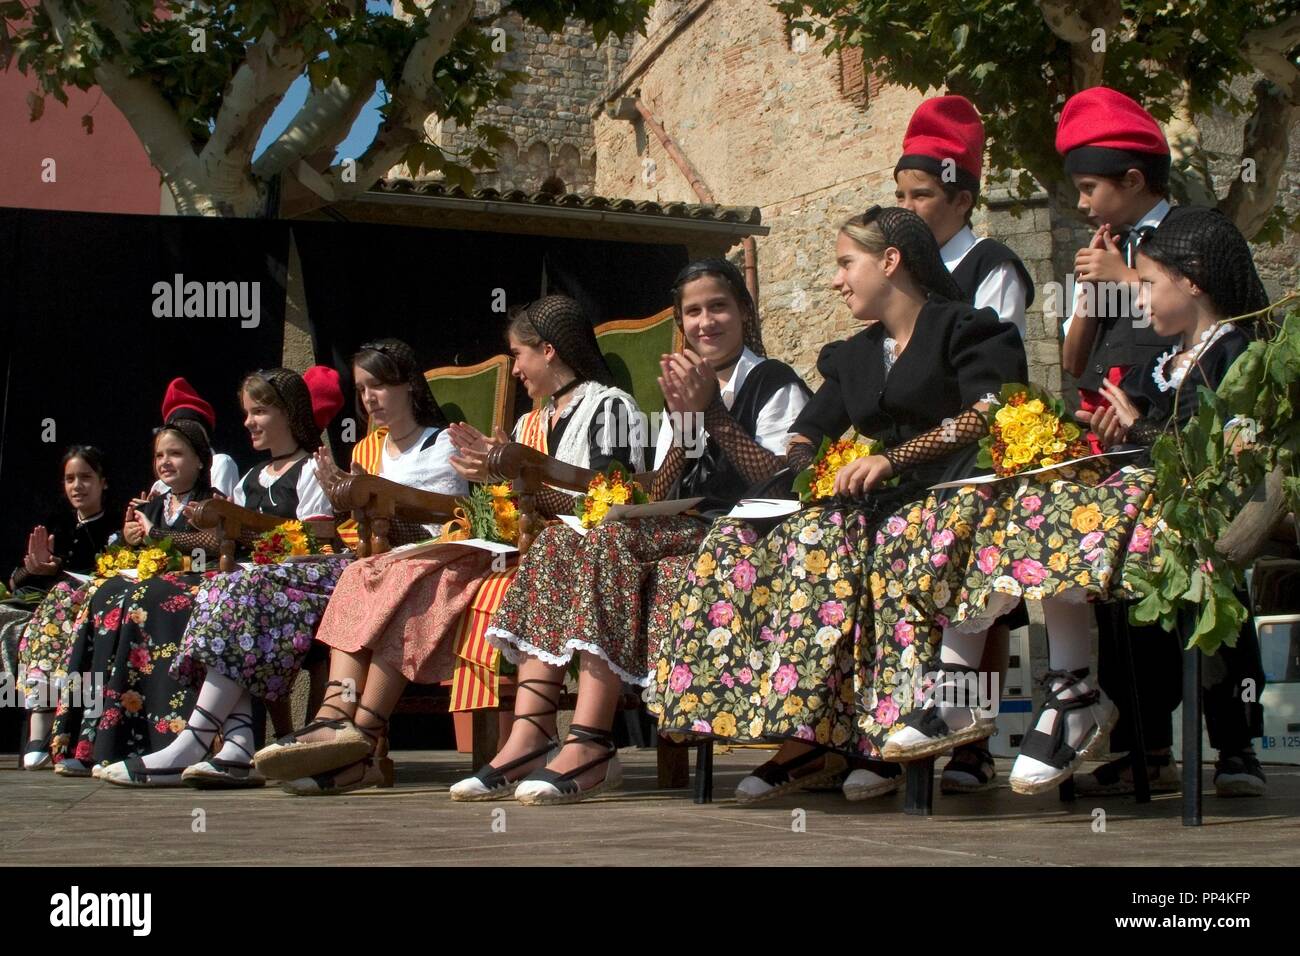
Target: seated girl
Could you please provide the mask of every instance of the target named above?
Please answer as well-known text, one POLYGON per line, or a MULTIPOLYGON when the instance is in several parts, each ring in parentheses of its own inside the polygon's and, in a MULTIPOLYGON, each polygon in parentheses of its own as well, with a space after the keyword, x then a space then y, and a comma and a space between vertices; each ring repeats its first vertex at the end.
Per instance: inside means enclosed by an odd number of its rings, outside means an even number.
MULTIPOLYGON (((492 553, 448 543, 413 555, 391 553, 357 561, 345 571, 323 618, 317 639, 330 647, 330 694, 310 724, 258 752, 255 758, 257 769, 295 795, 335 794, 391 782, 372 754, 407 683, 430 683, 451 677, 453 664, 451 635, 480 585, 493 573, 492 553)), ((635 470, 643 466, 643 451, 631 426, 638 412, 633 397, 609 384, 613 380, 597 345, 592 324, 577 303, 563 296, 548 296, 513 314, 507 334, 515 372, 535 402, 546 402, 522 418, 515 428, 515 440, 581 468, 605 468, 614 460, 635 470), (630 436, 631 444, 615 440, 615 436, 630 436)), ((490 439, 462 422, 449 429, 458 451, 451 464, 469 481, 485 481, 488 476, 486 462, 493 445, 507 440, 503 432, 490 439)), ((551 514, 572 513, 572 495, 545 488, 538 497, 539 507, 551 514)))
MULTIPOLYGON (((1130 463, 1111 475, 1086 465, 964 490, 942 507, 927 510, 930 522, 949 531, 918 540, 887 578, 891 602, 906 603, 916 626, 943 625, 941 688, 886 744, 885 755, 904 761, 935 753, 957 741, 989 736, 993 719, 941 689, 975 682, 987 623, 1017 598, 1041 601, 1048 632, 1049 668, 1045 678, 1046 697, 1013 765, 1010 781, 1015 792, 1033 794, 1059 785, 1098 747, 1117 719, 1116 707, 1090 678, 1090 600, 1110 600, 1126 596, 1125 571, 1150 560, 1159 516, 1153 495, 1155 469, 1130 463), (915 569, 923 568, 931 586, 920 587, 915 569)), ((1215 388, 1248 345, 1249 335, 1225 319, 1266 308, 1267 299, 1243 237, 1220 212, 1178 206, 1140 246, 1136 266, 1143 285, 1137 301, 1160 335, 1177 336, 1181 343, 1115 384, 1103 384, 1107 407, 1081 414, 1106 449, 1120 444, 1149 446, 1162 431, 1183 425, 1198 409, 1197 388, 1215 388)), ((1250 729, 1241 722, 1214 742, 1223 752, 1250 753, 1250 729)))
MULTIPOLYGON (((675 595, 708 527, 708 519, 683 515, 621 521, 598 525, 583 536, 562 524, 544 530, 520 563, 518 577, 492 621, 487 638, 519 667, 518 685, 531 693, 516 695, 516 719, 503 749, 488 765, 450 789, 455 800, 505 799, 513 794, 523 803, 570 803, 618 785, 621 773, 610 732, 623 682, 649 687, 666 626, 668 607, 651 604, 655 593, 675 595), (566 665, 578 651, 582 656, 575 714, 568 740, 556 753, 556 706, 566 665)), ((712 516, 730 509, 750 487, 778 471, 789 428, 810 394, 795 372, 783 363, 759 358, 744 342, 757 328, 757 313, 739 271, 724 259, 692 262, 679 275, 673 287, 675 314, 684 331, 689 352, 663 356, 661 385, 668 413, 660 430, 652 498, 704 496, 698 510, 712 516), (704 435, 689 426, 702 419, 704 435)))
POLYGON ((871 577, 878 564, 872 535, 878 525, 914 526, 925 488, 941 479, 985 429, 980 412, 988 395, 1026 371, 1025 352, 1014 327, 964 303, 941 259, 933 235, 918 216, 901 208, 874 208, 845 222, 838 233, 834 287, 865 330, 823 349, 817 365, 824 382, 796 420, 786 459, 796 471, 811 463, 823 438, 838 439, 850 426, 883 444, 884 451, 845 464, 834 478, 833 499, 805 507, 763 537, 745 521, 719 520, 704 540, 674 610, 673 640, 665 645, 656 676, 662 730, 736 741, 780 741, 778 754, 740 783, 736 799, 748 803, 838 780, 849 756, 858 760, 842 787, 851 800, 890 792, 898 786, 898 767, 875 761, 882 736, 875 721, 895 719, 878 702, 909 695, 932 649, 885 619, 873 627, 871 577))
POLYGON ((102 453, 90 445, 69 447, 61 461, 64 495, 72 511, 62 511, 31 531, 22 565, 11 574, 8 585, 15 598, 0 605, 0 668, 21 688, 29 715, 28 744, 22 758, 25 769, 49 769, 52 765, 50 749, 55 706, 67 676, 66 663, 74 631, 73 625, 87 592, 85 580, 71 575, 88 575, 95 570, 95 557, 109 542, 116 531, 105 517, 104 498, 107 484, 102 453))
MULTIPOLYGON (((77 622, 68 664, 69 672, 102 674, 102 708, 59 707, 54 745, 61 775, 89 776, 88 763, 146 748, 152 740, 169 737, 183 726, 184 693, 156 663, 174 654, 192 592, 199 580, 198 574, 164 573, 140 578, 118 575, 98 579, 77 622)), ((211 451, 205 430, 195 421, 175 420, 159 429, 154 438, 154 475, 167 486, 167 493, 127 508, 121 536, 130 548, 142 550, 163 539, 171 539, 183 555, 189 553, 182 545, 185 534, 193 531, 186 515, 186 506, 210 498, 211 451)))

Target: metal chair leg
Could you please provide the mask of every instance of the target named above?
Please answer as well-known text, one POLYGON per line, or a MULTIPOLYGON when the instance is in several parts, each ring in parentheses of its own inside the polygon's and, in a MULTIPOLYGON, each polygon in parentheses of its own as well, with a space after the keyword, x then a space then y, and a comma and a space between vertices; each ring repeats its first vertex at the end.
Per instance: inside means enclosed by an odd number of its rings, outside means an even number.
POLYGON ((1138 676, 1135 669, 1127 602, 1119 602, 1112 606, 1113 623, 1120 648, 1121 679, 1129 689, 1127 704, 1130 712, 1132 738, 1130 756, 1131 771, 1133 775, 1135 800, 1140 804, 1150 802, 1151 798, 1146 753, 1146 747, 1139 700, 1138 676))
POLYGON ((906 763, 906 769, 904 812, 910 815, 931 816, 933 811, 934 767, 936 758, 931 757, 926 759, 906 763))
POLYGON ((1202 738, 1201 653, 1198 647, 1183 651, 1182 743, 1183 781, 1183 826, 1200 826, 1202 822, 1202 797, 1201 784, 1202 738))
POLYGON ((697 804, 711 803, 713 798, 713 739, 701 741, 696 747, 696 753, 693 802, 697 804))

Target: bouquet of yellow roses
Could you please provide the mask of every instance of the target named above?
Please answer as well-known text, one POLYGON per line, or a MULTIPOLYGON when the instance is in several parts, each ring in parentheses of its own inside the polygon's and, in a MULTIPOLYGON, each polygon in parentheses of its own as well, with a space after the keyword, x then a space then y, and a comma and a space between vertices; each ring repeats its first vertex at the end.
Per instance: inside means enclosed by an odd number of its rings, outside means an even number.
POLYGON ((808 503, 815 500, 828 499, 834 496, 834 484, 836 476, 841 468, 853 461, 880 453, 884 447, 879 441, 861 436, 854 432, 851 436, 834 441, 825 437, 811 464, 796 476, 792 486, 794 491, 798 493, 801 502, 808 503))
POLYGON ((618 462, 613 462, 604 473, 599 473, 590 481, 586 494, 579 497, 575 506, 575 514, 581 521, 584 528, 590 528, 600 523, 612 505, 645 504, 649 502, 649 496, 618 462))
POLYGON ((1083 430, 1067 419, 1063 403, 1035 386, 1009 382, 1002 388, 999 405, 989 418, 989 433, 980 442, 980 451, 976 462, 983 467, 992 468, 997 475, 1007 477, 1032 469, 1051 467, 1072 459, 1088 456, 1091 450, 1083 430))
POLYGON ((178 553, 170 538, 164 538, 146 548, 134 549, 125 544, 115 544, 96 556, 96 574, 100 577, 112 577, 123 571, 134 571, 139 579, 143 580, 161 573, 189 570, 189 558, 178 553))
POLYGON ((285 558, 326 553, 331 552, 319 545, 312 530, 300 521, 290 520, 281 523, 271 530, 261 534, 254 541, 252 559, 254 563, 268 565, 282 562, 285 558))

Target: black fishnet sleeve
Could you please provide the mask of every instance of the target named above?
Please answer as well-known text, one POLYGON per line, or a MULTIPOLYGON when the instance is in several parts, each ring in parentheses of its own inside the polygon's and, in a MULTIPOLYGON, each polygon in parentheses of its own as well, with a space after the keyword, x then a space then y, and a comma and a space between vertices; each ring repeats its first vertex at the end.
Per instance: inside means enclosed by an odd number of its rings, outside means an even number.
POLYGON ((885 451, 883 455, 890 463, 895 476, 916 466, 947 457, 956 450, 978 440, 987 433, 987 424, 982 414, 972 408, 962 413, 952 420, 885 451))
POLYGON ((546 515, 553 516, 573 514, 576 500, 573 494, 548 486, 541 488, 536 497, 537 508, 546 515))
POLYGON ((791 469, 797 473, 802 471, 808 467, 816 456, 817 446, 807 441, 792 440, 788 445, 785 460, 786 467, 791 469))
POLYGON ((674 442, 661 466, 655 473, 649 491, 651 499, 655 501, 663 501, 670 497, 685 471, 686 458, 684 449, 680 443, 674 442))
POLYGON ((1128 428, 1123 444, 1133 444, 1145 446, 1152 446, 1158 437, 1168 428, 1168 421, 1159 421, 1145 417, 1137 420, 1128 428))
MULTIPOLYGON (((188 553, 200 548, 207 553, 216 554, 220 553, 220 538, 213 532, 198 529, 176 532, 168 531, 160 522, 151 526, 148 537, 153 540, 171 539, 173 545, 180 553, 188 553)), ((245 542, 251 545, 254 535, 245 542)))
POLYGON ((710 437, 714 439, 747 482, 752 484, 771 477, 782 467, 781 458, 759 445, 727 411, 720 397, 715 397, 704 413, 704 426, 710 437))

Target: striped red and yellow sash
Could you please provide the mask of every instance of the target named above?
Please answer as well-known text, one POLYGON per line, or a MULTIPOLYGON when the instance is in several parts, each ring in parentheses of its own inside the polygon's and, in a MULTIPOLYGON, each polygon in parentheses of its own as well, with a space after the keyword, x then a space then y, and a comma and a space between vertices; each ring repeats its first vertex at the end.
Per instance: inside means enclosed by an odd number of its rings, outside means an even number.
MULTIPOLYGON (((456 661, 452 684, 450 710, 456 711, 499 707, 499 672, 500 652, 487 641, 486 632, 516 573, 517 567, 513 566, 502 571, 493 571, 485 578, 458 625, 454 649, 456 661)), ((547 448, 544 408, 526 413, 519 426, 518 442, 545 453, 547 448)))

